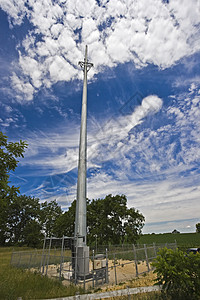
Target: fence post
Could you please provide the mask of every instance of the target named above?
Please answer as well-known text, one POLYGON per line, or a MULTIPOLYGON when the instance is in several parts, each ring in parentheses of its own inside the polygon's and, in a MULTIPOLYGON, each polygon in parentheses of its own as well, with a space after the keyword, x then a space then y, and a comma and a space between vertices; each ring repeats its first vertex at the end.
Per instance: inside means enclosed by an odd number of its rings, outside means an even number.
POLYGON ((47 260, 46 271, 46 276, 47 274, 49 262, 50 251, 51 249, 52 238, 51 236, 49 244, 49 248, 47 260))
POLYGON ((21 259, 22 253, 20 252, 19 258, 18 262, 17 267, 20 267, 21 259))
POLYGON ((127 286, 127 292, 128 300, 131 300, 131 295, 129 290, 129 286, 127 286))
POLYGON ((157 257, 156 244, 154 242, 153 245, 155 257, 157 257))
POLYGON ((61 253, 60 267, 59 278, 60 281, 61 279, 61 274, 62 268, 63 258, 63 254, 64 240, 64 234, 62 240, 61 253))
POLYGON ((136 275, 137 278, 138 276, 138 270, 137 257, 136 248, 134 244, 133 245, 134 259, 135 263, 136 275))
POLYGON ((94 289, 94 249, 92 250, 93 256, 92 257, 93 261, 92 268, 92 275, 93 273, 92 280, 92 285, 94 289))
POLYGON ((110 282, 109 281, 108 274, 108 252, 106 247, 106 283, 110 282))
POLYGON ((15 256, 13 251, 12 250, 11 259, 11 265, 14 265, 14 256, 15 256))
POLYGON ((148 272, 150 272, 149 261, 148 260, 148 256, 146 244, 144 244, 144 248, 146 260, 146 264, 148 269, 148 272))
POLYGON ((115 283, 117 286, 117 274, 116 269, 115 256, 115 252, 114 255, 114 265, 115 279, 115 283))
POLYGON ((46 234, 44 238, 43 249, 41 259, 40 267, 40 271, 43 275, 44 271, 44 255, 46 240, 46 234), (42 268, 43 265, 43 270, 42 268))
POLYGON ((77 248, 78 250, 77 244, 78 238, 78 234, 75 239, 75 246, 76 244, 75 249, 75 271, 74 275, 75 281, 75 285, 76 285, 78 281, 77 274, 78 260, 78 252, 77 248))
POLYGON ((46 254, 44 254, 43 259, 43 265, 42 270, 42 274, 44 274, 44 271, 46 259, 46 254))
POLYGON ((85 258, 86 260, 85 250, 84 252, 84 292, 85 290, 85 258))
POLYGON ((29 269, 30 269, 32 257, 32 253, 31 251, 30 256, 28 268, 29 269))

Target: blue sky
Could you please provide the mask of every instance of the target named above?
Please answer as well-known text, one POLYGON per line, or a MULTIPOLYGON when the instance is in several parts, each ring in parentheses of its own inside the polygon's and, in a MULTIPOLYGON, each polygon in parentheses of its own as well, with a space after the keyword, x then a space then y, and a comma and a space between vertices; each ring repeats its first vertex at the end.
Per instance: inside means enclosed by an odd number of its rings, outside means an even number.
POLYGON ((125 194, 128 199, 128 207, 132 206, 140 210, 146 218, 144 233, 170 232, 176 228, 182 232, 194 232, 196 223, 200 221, 200 102, 200 42, 200 1, 196 0, 187 1, 179 0, 170 1, 152 0, 109 0, 89 0, 85 2, 78 0, 43 1, 39 0, 0 0, 0 98, 0 128, 12 141, 27 140, 29 146, 15 173, 11 174, 11 182, 21 187, 21 192, 49 201, 56 199, 65 211, 76 196, 76 191, 80 118, 83 73, 77 63, 83 59, 85 46, 88 45, 89 59, 95 66, 88 72, 88 198, 95 199, 110 194, 125 194))

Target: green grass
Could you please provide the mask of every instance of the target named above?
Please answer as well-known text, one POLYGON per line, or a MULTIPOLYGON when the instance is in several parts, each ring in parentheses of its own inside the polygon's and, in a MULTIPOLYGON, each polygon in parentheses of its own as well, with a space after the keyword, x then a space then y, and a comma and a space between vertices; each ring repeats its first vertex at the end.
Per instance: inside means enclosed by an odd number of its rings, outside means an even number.
POLYGON ((157 244, 174 243, 176 239, 177 245, 181 250, 185 250, 190 247, 200 247, 200 234, 198 233, 185 233, 175 234, 169 233, 165 233, 163 234, 145 234, 139 238, 141 239, 138 240, 138 244, 151 244, 155 243, 157 244))
MULTIPOLYGON (((75 295, 76 292, 83 293, 83 290, 73 285, 67 287, 62 285, 62 283, 57 280, 51 279, 45 276, 27 271, 15 268, 10 266, 10 262, 12 250, 12 248, 0 248, 0 300, 15 300, 19 297, 23 297, 23 300, 34 299, 42 299, 49 298, 64 297, 72 295, 75 295)), ((30 252, 30 249, 19 248, 14 251, 29 250, 30 252)))
MULTIPOLYGON (((63 286, 61 282, 46 277, 39 274, 35 274, 27 271, 15 268, 10 266, 11 255, 13 248, 5 247, 0 249, 0 300, 15 300, 19 297, 23 297, 23 300, 30 299, 40 299, 62 297, 73 295, 78 291, 81 295, 84 291, 73 285, 69 286, 70 287, 63 286)), ((155 243, 157 244, 174 243, 176 239, 176 241, 178 246, 180 250, 185 250, 190 247, 200 247, 200 234, 194 233, 189 233, 175 234, 167 233, 165 234, 145 234, 138 240, 138 244, 151 244, 155 243)), ((27 248, 19 248, 14 249, 14 251, 33 251, 33 249, 27 248)), ((123 258, 120 256, 127 255, 127 254, 116 255, 116 259, 123 258)), ((130 253, 129 259, 133 259, 132 253, 130 253)))

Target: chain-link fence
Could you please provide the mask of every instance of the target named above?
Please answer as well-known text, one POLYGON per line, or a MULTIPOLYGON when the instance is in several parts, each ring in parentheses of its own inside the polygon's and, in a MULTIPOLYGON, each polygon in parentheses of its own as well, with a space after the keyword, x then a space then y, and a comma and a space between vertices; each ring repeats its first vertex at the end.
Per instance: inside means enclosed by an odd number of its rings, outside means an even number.
MULTIPOLYGON (((30 252, 25 251, 21 252, 12 252, 11 265, 20 268, 26 269, 35 272, 39 272, 50 277, 59 278, 60 280, 82 284, 84 287, 101 285, 106 283, 115 284, 126 281, 152 270, 152 262, 156 257, 159 249, 165 247, 173 249, 177 248, 176 243, 156 244, 155 243, 150 245, 120 245, 110 246, 109 249, 101 247, 97 250, 102 250, 100 254, 96 254, 94 250, 90 250, 89 263, 89 276, 85 276, 81 279, 76 280, 74 273, 73 256, 70 250, 55 248, 49 248, 45 250, 37 250, 30 252)), ((76 259, 84 259, 82 257, 76 259)))

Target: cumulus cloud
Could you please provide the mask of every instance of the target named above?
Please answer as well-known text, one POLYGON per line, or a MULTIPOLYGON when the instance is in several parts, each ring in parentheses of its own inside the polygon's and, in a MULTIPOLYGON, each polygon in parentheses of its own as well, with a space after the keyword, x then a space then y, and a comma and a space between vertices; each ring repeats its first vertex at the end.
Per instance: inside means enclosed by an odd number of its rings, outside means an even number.
POLYGON ((71 0, 58 2, 33 0, 19 1, 0 1, 1 8, 8 13, 11 26, 20 26, 27 17, 32 26, 28 35, 24 39, 19 47, 22 52, 18 64, 21 69, 16 76, 22 81, 21 85, 13 83, 16 89, 21 93, 21 86, 25 85, 29 100, 40 87, 49 87, 56 82, 61 80, 68 81, 81 76, 76 63, 83 58, 84 48, 87 43, 89 47, 89 57, 95 65, 94 69, 90 71, 90 77, 103 70, 104 66, 113 67, 120 63, 132 62, 139 68, 151 63, 161 68, 168 68, 184 57, 192 54, 200 50, 199 37, 200 10, 198 0, 163 2, 159 0, 151 0, 147 2, 143 0, 130 1, 116 0, 98 2, 94 0, 83 2, 79 0, 71 0), (28 84, 32 86, 32 93, 28 84))

